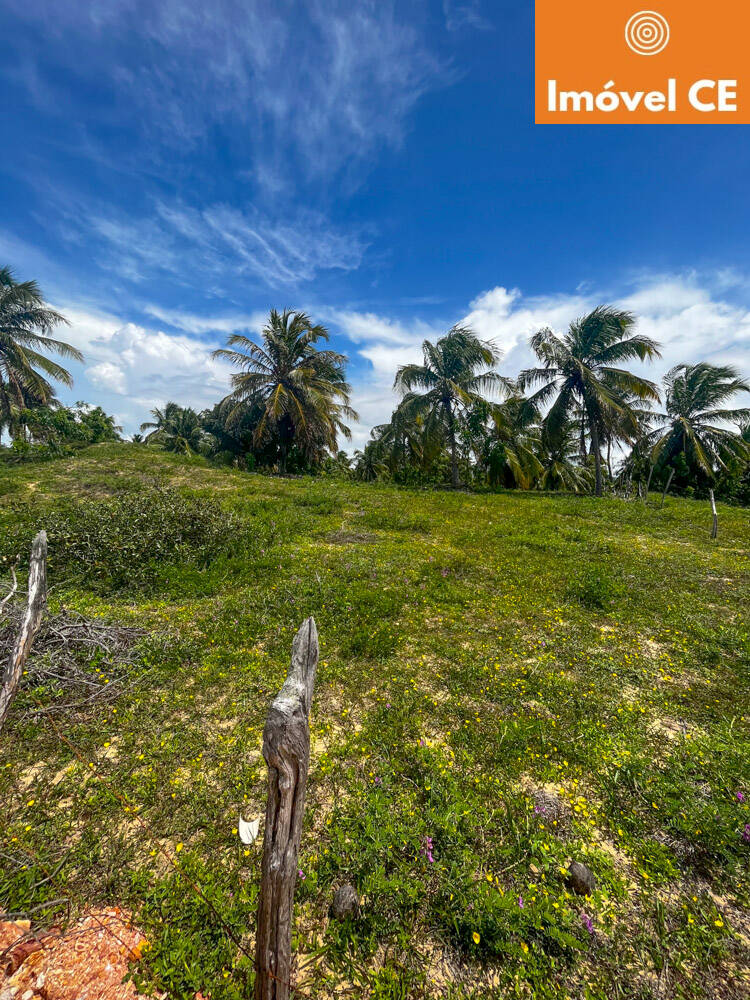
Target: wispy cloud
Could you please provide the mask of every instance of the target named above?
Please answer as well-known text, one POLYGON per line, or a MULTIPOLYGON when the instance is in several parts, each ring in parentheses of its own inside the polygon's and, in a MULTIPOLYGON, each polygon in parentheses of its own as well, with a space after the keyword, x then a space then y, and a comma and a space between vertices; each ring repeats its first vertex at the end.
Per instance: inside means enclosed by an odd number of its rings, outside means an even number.
POLYGON ((311 0, 273 4, 265 0, 216 0, 211 4, 190 0, 102 0, 95 4, 63 4, 52 9, 48 0, 7 0, 18 19, 33 26, 46 62, 34 65, 27 51, 22 60, 6 62, 6 70, 50 111, 49 91, 55 87, 55 65, 96 86, 100 101, 88 110, 92 127, 116 115, 119 126, 138 136, 137 155, 159 159, 159 142, 183 149, 211 141, 213 128, 231 129, 233 145, 244 149, 251 160, 245 164, 261 182, 278 189, 280 176, 299 175, 321 177, 357 162, 364 166, 377 146, 400 143, 410 115, 422 94, 449 81, 450 68, 429 50, 420 29, 417 10, 399 14, 390 0, 311 0), (85 48, 86 59, 77 56, 85 48))
POLYGON ((164 308, 153 304, 148 304, 142 308, 146 314, 171 327, 195 335, 211 333, 227 334, 236 333, 260 333, 268 315, 260 310, 249 314, 236 314, 213 316, 191 313, 180 310, 164 308))
POLYGON ((235 277, 251 277, 261 286, 274 289, 301 285, 325 271, 353 271, 359 267, 367 247, 365 237, 353 228, 346 232, 337 230, 318 212, 302 209, 287 216, 273 217, 251 206, 243 210, 226 204, 216 204, 198 208, 179 202, 157 201, 151 216, 138 218, 117 213, 100 205, 87 206, 80 199, 76 210, 71 209, 71 199, 57 197, 56 204, 61 216, 60 234, 66 239, 95 245, 100 252, 95 256, 103 268, 113 271, 125 281, 140 282, 166 273, 178 282, 193 282, 196 274, 218 281, 235 277))
POLYGON ((482 13, 480 0, 443 0, 443 9, 446 27, 450 31, 457 31, 464 28, 472 28, 478 30, 491 30, 492 25, 482 13))

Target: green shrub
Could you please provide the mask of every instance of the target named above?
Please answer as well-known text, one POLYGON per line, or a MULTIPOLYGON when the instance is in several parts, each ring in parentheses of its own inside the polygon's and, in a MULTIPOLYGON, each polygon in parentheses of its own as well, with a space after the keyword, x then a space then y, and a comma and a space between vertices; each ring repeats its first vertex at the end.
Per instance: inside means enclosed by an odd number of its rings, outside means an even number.
POLYGON ((611 607, 623 593, 623 586, 612 577, 606 567, 599 565, 594 565, 583 568, 574 580, 568 592, 568 596, 580 602, 583 606, 592 610, 601 610, 611 607))
POLYGON ((160 564, 187 563, 204 567, 219 554, 227 551, 231 540, 238 530, 235 518, 225 512, 217 502, 200 497, 184 495, 175 490, 156 488, 114 499, 79 502, 73 510, 52 514, 47 525, 51 570, 71 572, 116 590, 129 586, 143 586, 160 564))

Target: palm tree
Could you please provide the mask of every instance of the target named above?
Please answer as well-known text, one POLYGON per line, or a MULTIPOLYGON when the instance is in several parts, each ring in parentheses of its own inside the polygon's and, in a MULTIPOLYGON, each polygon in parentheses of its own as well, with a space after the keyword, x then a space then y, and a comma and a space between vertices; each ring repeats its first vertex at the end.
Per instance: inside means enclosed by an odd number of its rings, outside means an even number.
MULTIPOLYGON (((496 482, 504 481, 506 485, 529 490, 544 470, 538 456, 541 448, 539 420, 541 415, 532 402, 515 392, 505 402, 493 407, 491 437, 498 456, 502 458, 502 469, 496 482)), ((490 482, 493 478, 493 469, 490 465, 490 482)))
POLYGON ((606 443, 606 463, 610 478, 613 478, 611 455, 612 445, 621 440, 633 445, 634 451, 643 451, 643 443, 647 441, 651 430, 655 415, 651 407, 651 402, 647 401, 642 406, 639 398, 631 393, 622 393, 622 400, 626 405, 626 409, 622 411, 616 411, 605 414, 603 433, 603 443, 606 443))
POLYGON ((519 386, 523 389, 539 384, 543 386, 530 398, 540 409, 555 397, 545 419, 545 427, 552 441, 557 437, 577 405, 581 407, 590 437, 595 466, 595 494, 600 497, 603 492, 601 442, 607 428, 618 415, 621 433, 636 435, 638 428, 636 415, 627 400, 629 396, 642 400, 659 400, 658 389, 653 383, 621 367, 625 361, 660 358, 658 345, 650 338, 632 333, 635 319, 630 312, 603 305, 571 324, 567 333, 560 338, 549 329, 539 330, 529 342, 543 367, 524 370, 519 377, 519 386))
POLYGON ((422 345, 423 365, 411 364, 398 368, 393 387, 404 394, 403 407, 412 415, 424 415, 426 432, 438 431, 447 440, 451 458, 451 479, 454 489, 460 486, 458 463, 457 434, 457 422, 469 407, 483 399, 482 393, 507 384, 508 380, 486 367, 496 365, 501 356, 494 346, 478 339, 474 332, 467 328, 456 326, 435 343, 425 340, 422 345), (411 392, 416 388, 425 389, 423 393, 411 392))
POLYGON ((332 463, 333 467, 339 472, 343 472, 347 473, 351 471, 351 466, 352 460, 345 450, 339 450, 333 458, 332 463))
POLYGON ((158 439, 159 435, 166 429, 168 425, 175 417, 180 408, 179 404, 169 401, 162 410, 155 406, 150 412, 154 420, 142 422, 139 429, 142 432, 149 430, 144 439, 145 444, 154 439, 158 439))
POLYGON ((387 478, 389 470, 376 441, 368 441, 363 451, 358 449, 354 453, 354 466, 353 473, 355 478, 362 481, 370 482, 380 478, 387 478))
POLYGON ((742 435, 717 425, 721 423, 735 423, 742 425, 750 419, 750 408, 724 408, 723 405, 739 392, 750 392, 750 382, 741 378, 739 371, 733 366, 716 366, 704 362, 691 365, 681 364, 671 369, 664 378, 666 393, 666 413, 656 416, 666 426, 652 432, 652 461, 666 466, 682 454, 688 465, 712 480, 720 469, 724 469, 731 458, 746 459, 750 456, 750 446, 742 435))
POLYGON ((490 486, 530 489, 541 470, 537 454, 539 447, 539 414, 530 402, 508 386, 511 395, 500 404, 483 400, 473 405, 468 412, 461 428, 461 435, 468 448, 475 455, 476 471, 481 475, 485 475, 490 486))
POLYGON ((158 443, 167 451, 190 455, 198 451, 205 440, 205 435, 198 414, 190 407, 184 408, 173 402, 168 402, 163 409, 154 408, 151 413, 154 419, 141 424, 140 431, 150 431, 144 439, 145 443, 158 443))
POLYGON ((241 370, 232 376, 233 392, 226 398, 241 412, 242 404, 251 400, 261 402, 262 413, 254 432, 254 444, 259 445, 274 439, 278 447, 279 471, 285 472, 289 449, 295 444, 308 460, 319 461, 326 449, 335 453, 338 433, 350 440, 351 434, 343 419, 359 419, 350 405, 350 386, 345 377, 346 356, 330 350, 320 350, 314 346, 320 340, 328 341, 328 331, 321 325, 314 325, 304 312, 271 310, 268 321, 262 332, 262 346, 242 335, 234 334, 228 338, 228 348, 215 351, 213 357, 226 359, 241 370))
POLYGON ((591 468, 580 462, 579 445, 579 421, 569 420, 563 426, 552 441, 543 427, 540 442, 540 459, 543 469, 538 481, 539 488, 543 490, 560 490, 577 493, 590 489, 592 484, 591 468))
POLYGON ((82 354, 69 344, 51 338, 49 334, 58 324, 67 322, 63 316, 46 306, 40 289, 35 281, 17 282, 9 267, 0 267, 0 430, 7 426, 13 426, 14 418, 24 409, 39 405, 48 405, 54 400, 54 391, 49 378, 71 387, 73 379, 68 371, 41 352, 51 351, 63 357, 78 361, 84 360, 82 354))
POLYGON ((372 427, 371 436, 382 458, 386 461, 390 471, 393 475, 409 466, 418 467, 424 458, 423 421, 410 412, 408 406, 403 401, 394 411, 388 423, 372 427))

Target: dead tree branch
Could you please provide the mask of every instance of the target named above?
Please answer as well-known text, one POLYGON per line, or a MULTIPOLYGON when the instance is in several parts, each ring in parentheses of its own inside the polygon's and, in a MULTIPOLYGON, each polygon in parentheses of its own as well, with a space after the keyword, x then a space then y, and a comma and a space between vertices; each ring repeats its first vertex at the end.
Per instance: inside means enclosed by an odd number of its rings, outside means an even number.
POLYGON ((0 612, 2 612, 6 605, 13 597, 17 591, 18 585, 17 577, 14 564, 12 564, 10 568, 12 581, 11 588, 8 594, 0 602, 0 612))
POLYGON ((46 606, 46 577, 47 537, 45 531, 40 531, 32 542, 29 572, 27 608, 23 618, 19 632, 6 665, 0 689, 0 733, 23 674, 23 669, 42 620, 43 613, 46 606))

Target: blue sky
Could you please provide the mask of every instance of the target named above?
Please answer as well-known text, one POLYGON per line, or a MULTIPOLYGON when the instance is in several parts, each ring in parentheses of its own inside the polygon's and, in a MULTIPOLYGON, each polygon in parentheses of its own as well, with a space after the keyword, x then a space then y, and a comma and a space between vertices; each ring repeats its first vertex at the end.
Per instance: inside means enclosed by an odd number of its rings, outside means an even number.
POLYGON ((64 336, 85 351, 86 363, 75 367, 76 387, 62 398, 100 402, 132 432, 150 407, 170 399, 203 407, 226 392, 227 370, 209 357, 231 330, 256 333, 269 306, 304 308, 330 328, 335 345, 348 353, 360 423, 353 429, 358 446, 393 407, 390 385, 396 365, 418 357, 420 341, 466 319, 505 350, 504 372, 512 374, 529 361, 526 338, 542 324, 560 328, 598 300, 621 301, 639 312, 641 327, 664 343, 664 362, 650 369, 655 377, 673 363, 704 357, 750 367, 749 131, 744 126, 533 126, 533 5, 529 2, 437 0, 401 4, 312 0, 302 3, 101 0, 66 4, 37 0, 5 0, 0 15, 5 52, 0 69, 0 120, 5 139, 0 167, 0 256, 21 278, 34 277, 72 323, 64 336))

